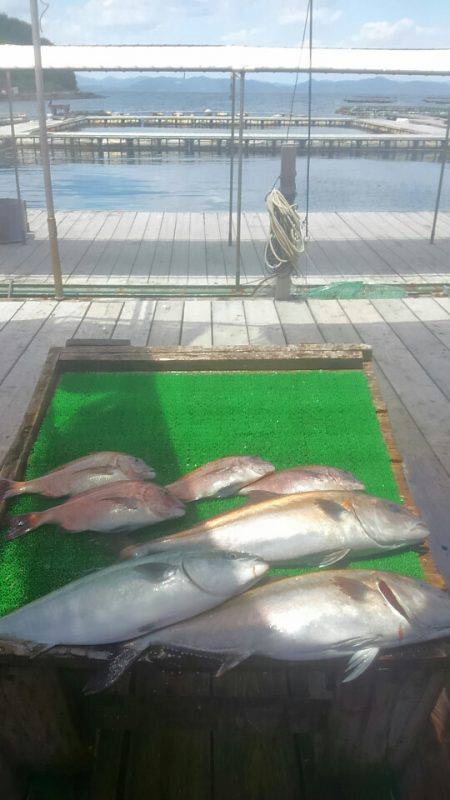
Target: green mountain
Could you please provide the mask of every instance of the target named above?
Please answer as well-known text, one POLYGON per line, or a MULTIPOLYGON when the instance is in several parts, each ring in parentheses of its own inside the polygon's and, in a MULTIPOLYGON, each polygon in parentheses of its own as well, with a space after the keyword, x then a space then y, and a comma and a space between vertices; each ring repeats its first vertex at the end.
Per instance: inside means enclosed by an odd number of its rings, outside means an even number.
MULTIPOLYGON (((32 32, 30 24, 14 17, 10 17, 0 12, 0 44, 32 44, 32 32)), ((76 92, 78 88, 74 72, 69 70, 44 70, 44 84, 46 93, 61 92, 76 92)), ((12 70, 11 74, 12 86, 18 87, 20 94, 27 94, 35 92, 34 70, 12 70)), ((0 71, 1 86, 5 86, 5 71, 0 71)), ((48 45, 52 43, 42 37, 42 44, 48 45)))

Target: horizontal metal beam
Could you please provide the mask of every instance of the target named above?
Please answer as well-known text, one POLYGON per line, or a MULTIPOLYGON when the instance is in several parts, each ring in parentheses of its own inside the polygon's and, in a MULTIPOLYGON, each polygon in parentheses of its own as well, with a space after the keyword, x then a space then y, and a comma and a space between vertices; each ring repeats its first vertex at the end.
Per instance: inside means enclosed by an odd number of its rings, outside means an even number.
MULTIPOLYGON (((205 72, 309 72, 309 59, 306 52, 299 63, 299 49, 292 47, 249 47, 233 45, 225 46, 172 46, 59 45, 42 47, 43 68, 48 69, 70 69, 78 71, 205 72)), ((450 75, 450 49, 395 49, 313 48, 311 70, 315 73, 403 74, 418 75, 450 75)), ((0 69, 32 69, 34 65, 33 48, 27 45, 14 45, 2 44, 0 48, 0 69)))

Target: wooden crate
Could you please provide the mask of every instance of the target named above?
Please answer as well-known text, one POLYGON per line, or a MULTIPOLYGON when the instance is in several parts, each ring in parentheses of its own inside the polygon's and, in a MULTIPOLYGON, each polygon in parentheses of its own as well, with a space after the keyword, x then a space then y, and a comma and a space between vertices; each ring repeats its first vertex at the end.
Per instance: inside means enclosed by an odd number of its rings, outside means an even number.
MULTIPOLYGON (((252 660, 216 681, 212 666, 198 659, 170 658, 155 665, 145 657, 115 689, 101 696, 86 699, 80 692, 89 675, 109 656, 108 648, 57 648, 33 663, 0 648, 0 713, 3 719, 3 737, 16 760, 27 766, 79 767, 89 756, 89 747, 95 743, 96 757, 93 797, 109 798, 124 797, 263 798, 308 796, 319 765, 361 765, 388 762, 395 767, 403 764, 414 746, 449 672, 450 647, 444 641, 385 652, 365 675, 352 684, 341 684, 343 663, 325 662, 296 665, 252 660), (34 720, 30 738, 29 714, 34 720), (14 709, 9 700, 13 691, 14 709), (30 691, 34 699, 30 711, 30 691), (46 718, 40 726, 39 715, 46 718)), ((408 508, 417 512, 404 476, 402 459, 396 447, 388 415, 373 372, 371 348, 365 345, 304 345, 275 348, 138 348, 125 343, 71 340, 65 348, 52 348, 19 432, 3 464, 2 475, 19 480, 60 376, 67 371, 244 370, 362 370, 366 376, 399 490, 408 508)), ((428 581, 435 586, 445 586, 426 547, 420 558, 428 581)))

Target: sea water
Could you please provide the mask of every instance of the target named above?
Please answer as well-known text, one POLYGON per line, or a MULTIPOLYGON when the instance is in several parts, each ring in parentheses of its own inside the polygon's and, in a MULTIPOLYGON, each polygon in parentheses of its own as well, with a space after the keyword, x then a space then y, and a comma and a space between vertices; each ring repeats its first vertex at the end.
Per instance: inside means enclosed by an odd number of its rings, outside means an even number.
MULTIPOLYGON (((186 154, 173 151, 160 154, 150 153, 130 158, 121 153, 85 154, 82 161, 67 161, 56 155, 51 162, 56 209, 63 210, 222 211, 228 208, 229 160, 228 155, 209 152, 186 154)), ((402 211, 431 210, 434 206, 440 167, 436 161, 406 160, 397 154, 395 158, 373 157, 361 152, 362 157, 313 157, 311 166, 310 209, 315 210, 360 211, 402 211)), ((206 109, 229 111, 229 97, 223 92, 118 92, 99 98, 70 100, 72 110, 97 111, 103 109, 117 112, 141 114, 157 111, 168 112, 173 111, 200 112, 206 109)), ((280 156, 261 153, 244 157, 243 210, 263 210, 266 195, 276 181, 280 170, 280 156)), ((257 114, 289 113, 291 94, 286 91, 248 93, 246 101, 246 112, 257 114)), ((44 195, 40 165, 36 162, 20 166, 22 193, 30 207, 44 207, 44 195)), ((344 100, 343 92, 337 87, 337 91, 313 96, 313 114, 333 116, 344 100)), ((5 158, 0 163, 0 196, 14 196, 14 179, 10 160, 5 158)), ((305 158, 297 158, 297 188, 299 209, 303 208, 305 195, 305 158)), ((450 211, 450 178, 445 175, 440 208, 450 211)), ((294 108, 295 114, 307 114, 305 90, 297 96, 294 108)), ((20 101, 15 104, 15 111, 35 115, 35 103, 20 101)), ((418 103, 421 98, 402 97, 397 93, 397 103, 418 103)), ((332 128, 317 128, 316 133, 332 133, 332 128)), ((28 154, 26 158, 33 161, 35 156, 28 154)), ((299 132, 306 133, 306 128, 300 128, 299 132)))

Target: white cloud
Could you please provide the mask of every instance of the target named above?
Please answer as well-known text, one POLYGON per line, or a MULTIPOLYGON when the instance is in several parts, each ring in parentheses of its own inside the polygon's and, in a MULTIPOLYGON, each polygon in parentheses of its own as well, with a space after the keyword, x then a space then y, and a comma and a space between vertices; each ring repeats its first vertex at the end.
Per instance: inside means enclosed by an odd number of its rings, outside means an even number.
POLYGON ((393 22, 389 22, 384 20, 368 22, 362 25, 354 39, 357 43, 375 47, 380 46, 415 47, 440 46, 439 41, 444 46, 448 45, 449 29, 421 26, 413 18, 404 17, 393 22))
MULTIPOLYGON (((261 28, 257 27, 247 29, 243 28, 221 36, 221 41, 230 44, 242 44, 247 43, 252 40, 257 40, 261 33, 261 28)), ((257 44, 257 41, 253 42, 257 44)))
MULTIPOLYGON (((307 4, 300 8, 289 6, 281 12, 278 18, 279 25, 286 26, 304 22, 306 14, 307 4)), ((342 15, 342 9, 333 9, 326 6, 319 7, 314 7, 313 14, 313 20, 314 24, 325 25, 335 23, 342 15)))

